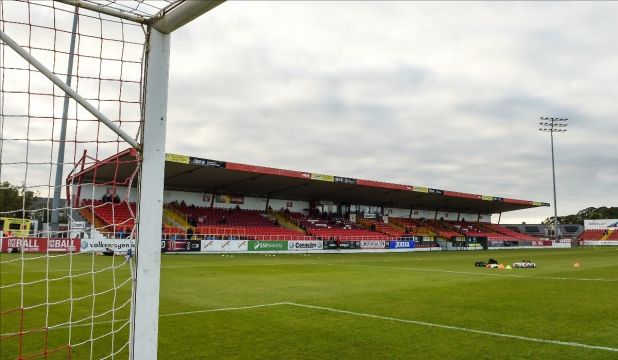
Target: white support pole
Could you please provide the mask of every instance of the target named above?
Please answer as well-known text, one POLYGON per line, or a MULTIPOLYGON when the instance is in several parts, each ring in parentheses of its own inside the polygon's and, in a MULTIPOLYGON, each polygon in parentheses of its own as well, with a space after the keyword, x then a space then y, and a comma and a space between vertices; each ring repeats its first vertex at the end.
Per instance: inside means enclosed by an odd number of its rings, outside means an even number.
POLYGON ((0 39, 4 42, 16 52, 30 64, 38 70, 46 77, 63 90, 67 94, 113 131, 135 148, 139 147, 137 142, 123 130, 114 123, 96 108, 58 77, 24 49, 5 33, 0 30, 0 39))
POLYGON ((157 359, 158 321, 161 253, 160 248, 163 200, 167 103, 170 51, 170 36, 150 27, 148 46, 145 99, 145 116, 143 136, 142 168, 140 178, 139 220, 136 259, 136 280, 133 303, 132 320, 133 327, 132 338, 131 358, 139 360, 157 359))

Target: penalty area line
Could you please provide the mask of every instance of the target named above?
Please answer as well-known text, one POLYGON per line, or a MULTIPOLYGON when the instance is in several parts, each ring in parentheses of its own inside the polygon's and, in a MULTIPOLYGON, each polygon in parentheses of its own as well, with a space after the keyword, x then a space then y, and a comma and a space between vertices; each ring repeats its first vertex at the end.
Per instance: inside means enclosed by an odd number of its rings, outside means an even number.
MULTIPOLYGON (((260 304, 235 307, 231 307, 208 309, 162 314, 159 315, 159 318, 166 317, 180 316, 204 313, 208 313, 232 311, 246 310, 253 309, 286 305, 290 304, 286 302, 278 302, 274 303, 260 304)), ((93 322, 94 323, 85 322, 90 319, 81 319, 72 324, 53 325, 48 327, 48 330, 52 330, 82 327, 89 327, 93 325, 98 325, 130 321, 130 319, 125 318, 119 319, 93 322)), ((6 333, 0 334, 0 338, 10 336, 18 335, 18 333, 6 333)))
POLYGON ((363 313, 319 306, 288 302, 285 304, 298 307, 325 311, 342 314, 376 319, 411 324, 442 329, 452 330, 470 333, 513 339, 531 342, 542 343, 565 346, 607 351, 618 352, 618 348, 603 346, 591 345, 582 343, 536 338, 524 336, 495 332, 462 327, 435 323, 384 316, 367 313, 363 313))

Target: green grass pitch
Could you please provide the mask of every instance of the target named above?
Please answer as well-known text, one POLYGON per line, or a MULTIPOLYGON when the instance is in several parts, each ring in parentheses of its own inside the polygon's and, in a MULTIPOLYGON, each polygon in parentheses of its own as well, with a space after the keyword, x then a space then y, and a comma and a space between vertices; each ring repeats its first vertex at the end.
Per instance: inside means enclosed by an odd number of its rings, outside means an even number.
MULTIPOLYGON (((162 259, 159 335, 159 354, 161 359, 518 359, 618 359, 618 248, 588 248, 584 249, 367 254, 327 254, 266 256, 262 254, 214 255, 165 255, 162 259), (537 269, 493 270, 473 267, 473 262, 493 257, 506 265, 522 259, 531 259, 537 263, 537 269), (573 268, 575 261, 582 267, 573 268)), ((118 256, 111 271, 112 258, 80 254, 72 257, 73 274, 85 273, 69 282, 66 278, 69 256, 25 261, 24 282, 36 282, 24 288, 24 306, 44 303, 46 298, 57 304, 49 307, 36 307, 24 312, 24 329, 31 329, 51 325, 67 321, 71 303, 61 301, 73 295, 73 320, 87 319, 71 329, 72 343, 83 343, 71 349, 72 358, 100 358, 110 355, 112 338, 107 333, 124 325, 114 338, 115 358, 126 358, 128 305, 111 314, 106 312, 115 302, 117 308, 130 297, 130 284, 122 284, 128 277, 129 269, 118 256), (42 281, 47 266, 52 280, 48 290, 42 281), (93 303, 92 290, 100 294, 93 303), (96 315, 94 325, 88 317, 96 315), (93 276, 90 269, 101 270, 93 276)), ((16 255, 2 254, 0 312, 19 307, 21 287, 5 287, 20 280, 21 263, 16 255)), ((48 358, 66 358, 67 350, 60 347, 68 340, 69 328, 59 327, 47 332, 34 332, 23 337, 22 353, 32 354, 42 350, 46 340, 50 349, 57 348, 48 358)), ((19 337, 9 336, 19 329, 20 311, 0 316, 0 359, 15 359, 19 350, 19 337)))

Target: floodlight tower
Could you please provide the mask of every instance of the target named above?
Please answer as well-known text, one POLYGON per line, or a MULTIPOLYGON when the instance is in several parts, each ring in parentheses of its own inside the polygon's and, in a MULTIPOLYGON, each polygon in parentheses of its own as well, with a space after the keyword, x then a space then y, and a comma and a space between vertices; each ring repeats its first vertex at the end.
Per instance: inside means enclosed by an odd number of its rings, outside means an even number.
POLYGON ((556 188, 555 171, 554 148, 553 133, 567 132, 568 118, 564 118, 544 117, 540 117, 541 122, 539 122, 539 131, 546 132, 550 133, 551 144, 552 164, 553 191, 554 205, 554 237, 555 241, 558 241, 558 224, 557 211, 556 188))

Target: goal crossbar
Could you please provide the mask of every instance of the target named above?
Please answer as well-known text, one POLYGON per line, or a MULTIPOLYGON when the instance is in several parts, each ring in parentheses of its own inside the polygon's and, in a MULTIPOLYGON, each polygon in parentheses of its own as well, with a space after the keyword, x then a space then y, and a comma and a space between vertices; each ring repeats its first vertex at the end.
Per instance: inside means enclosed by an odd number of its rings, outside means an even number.
POLYGON ((154 18, 152 26, 159 31, 167 34, 172 32, 225 2, 225 0, 205 0, 201 1, 184 1, 174 6, 169 6, 160 11, 154 18))
POLYGON ((188 23, 225 2, 227 0, 211 0, 189 1, 182 0, 174 2, 163 8, 157 13, 149 17, 124 11, 114 9, 103 5, 82 0, 55 0, 65 4, 82 8, 131 21, 142 24, 151 25, 160 32, 168 34, 188 23))
POLYGON ((79 0, 54 0, 68 5, 82 8, 96 12, 131 21, 138 23, 144 24, 148 23, 149 19, 140 15, 136 15, 126 12, 113 9, 100 4, 96 4, 85 1, 79 0))

